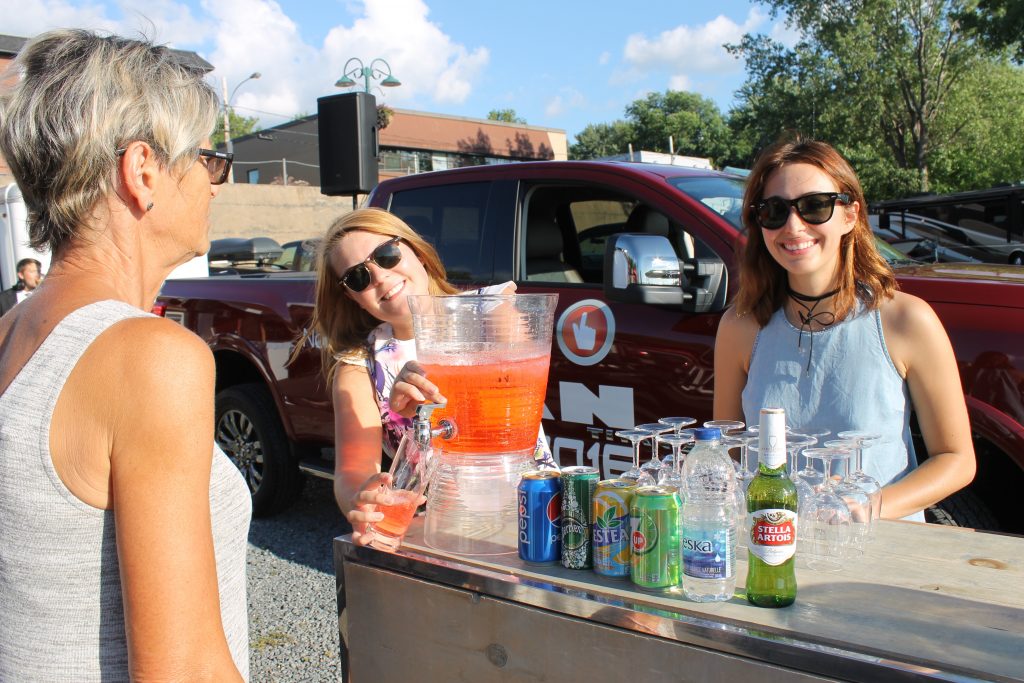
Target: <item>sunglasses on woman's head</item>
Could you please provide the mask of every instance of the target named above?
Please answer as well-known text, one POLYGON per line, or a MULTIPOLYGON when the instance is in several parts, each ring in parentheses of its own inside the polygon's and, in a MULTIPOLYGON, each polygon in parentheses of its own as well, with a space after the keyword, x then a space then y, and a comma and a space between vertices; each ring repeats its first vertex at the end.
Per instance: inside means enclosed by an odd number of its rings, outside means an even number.
POLYGON ((820 192, 807 194, 791 200, 776 196, 769 197, 754 205, 756 219, 760 227, 771 230, 779 229, 784 226, 789 217, 791 207, 795 208, 798 214, 806 223, 816 225, 825 223, 832 218, 836 202, 840 200, 844 205, 850 203, 850 197, 848 193, 830 192, 820 192))
POLYGON ((401 237, 394 237, 377 246, 364 261, 347 269, 340 279, 339 284, 344 285, 354 292, 361 292, 369 286, 372 278, 367 264, 371 262, 383 269, 391 270, 401 261, 402 254, 400 246, 401 237))

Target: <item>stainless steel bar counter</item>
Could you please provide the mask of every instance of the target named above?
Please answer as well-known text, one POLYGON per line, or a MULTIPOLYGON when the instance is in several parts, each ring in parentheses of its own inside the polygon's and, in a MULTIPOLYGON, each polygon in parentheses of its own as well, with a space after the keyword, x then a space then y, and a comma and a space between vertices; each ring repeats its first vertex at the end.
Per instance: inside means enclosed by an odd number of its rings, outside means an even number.
POLYGON ((533 566, 522 563, 513 549, 503 555, 459 556, 430 549, 422 541, 422 520, 416 520, 400 551, 393 554, 353 545, 347 535, 334 540, 335 568, 346 594, 351 672, 356 683, 440 681, 777 681, 1024 681, 1024 538, 906 522, 881 522, 865 554, 834 574, 797 567, 799 590, 795 605, 781 610, 749 606, 742 594, 746 571, 746 550, 739 553, 737 593, 729 602, 704 604, 687 601, 680 592, 661 594, 640 592, 629 583, 556 566, 533 566))

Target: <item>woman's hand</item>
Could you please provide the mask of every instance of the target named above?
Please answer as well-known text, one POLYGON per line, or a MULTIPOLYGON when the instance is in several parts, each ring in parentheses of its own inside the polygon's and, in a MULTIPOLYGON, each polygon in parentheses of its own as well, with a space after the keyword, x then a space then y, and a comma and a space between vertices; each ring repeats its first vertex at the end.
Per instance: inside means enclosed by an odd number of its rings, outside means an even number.
MULTIPOLYGON (((363 546, 371 543, 375 536, 375 532, 367 528, 369 524, 379 522, 384 519, 383 513, 378 510, 378 505, 388 505, 393 503, 393 496, 389 486, 393 480, 390 473, 380 473, 372 476, 366 481, 361 489, 353 498, 350 510, 347 517, 353 528, 352 539, 354 544, 363 546)), ((421 505, 426 502, 426 496, 421 496, 416 506, 421 505)))
POLYGON ((356 545, 367 545, 374 539, 374 531, 367 529, 368 525, 383 520, 384 516, 381 512, 377 511, 377 505, 385 503, 389 500, 390 496, 386 488, 391 482, 391 475, 387 473, 378 473, 369 477, 353 498, 347 517, 353 528, 352 539, 356 545))
POLYGON ((428 380, 422 367, 415 361, 408 361, 397 375, 389 397, 389 406, 392 411, 406 417, 412 417, 418 404, 426 402, 443 403, 447 400, 440 392, 437 386, 428 380))

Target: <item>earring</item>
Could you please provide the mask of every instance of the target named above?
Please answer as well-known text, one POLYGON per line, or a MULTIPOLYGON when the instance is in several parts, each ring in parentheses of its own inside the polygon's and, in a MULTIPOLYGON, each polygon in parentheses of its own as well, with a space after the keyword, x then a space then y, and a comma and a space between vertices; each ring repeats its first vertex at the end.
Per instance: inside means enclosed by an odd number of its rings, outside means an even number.
POLYGON ((146 210, 147 212, 153 209, 155 203, 151 202, 146 206, 146 210))

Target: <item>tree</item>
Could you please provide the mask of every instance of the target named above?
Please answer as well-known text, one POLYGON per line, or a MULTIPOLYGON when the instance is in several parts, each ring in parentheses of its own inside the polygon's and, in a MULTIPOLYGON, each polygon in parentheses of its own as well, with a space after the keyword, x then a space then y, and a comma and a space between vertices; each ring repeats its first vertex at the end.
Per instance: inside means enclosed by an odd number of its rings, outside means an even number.
POLYGON ((983 57, 960 20, 965 0, 766 0, 774 15, 785 12, 789 26, 800 29, 805 40, 794 49, 786 49, 763 36, 747 37, 733 51, 760 63, 748 79, 744 93, 751 111, 764 111, 780 104, 769 99, 789 91, 789 104, 800 99, 798 126, 807 133, 807 124, 835 134, 851 147, 861 146, 864 139, 879 143, 896 168, 916 171, 918 190, 927 191, 930 186, 930 161, 956 140, 959 128, 939 125, 955 87, 983 57), (822 112, 807 112, 807 103, 821 103, 822 112))
POLYGON ((509 123, 521 124, 525 125, 527 123, 525 119, 519 117, 514 109, 510 108, 506 109, 500 109, 492 110, 488 113, 487 118, 488 120, 499 121, 509 123))
POLYGON ((634 130, 634 146, 639 149, 664 152, 673 151, 677 153, 712 158, 716 161, 729 155, 730 147, 728 126, 714 102, 696 93, 670 90, 663 93, 649 93, 646 98, 634 101, 626 109, 626 114, 634 130), (670 151, 670 136, 672 143, 670 151))
POLYGON ((960 17, 966 27, 973 32, 992 50, 1012 49, 1016 62, 1024 62, 1024 4, 1019 0, 978 0, 976 8, 964 10, 960 17))
POLYGON ((626 153, 634 134, 632 125, 622 120, 618 120, 611 123, 588 124, 576 137, 576 141, 569 146, 568 155, 570 159, 581 160, 605 157, 626 153))
MULTIPOLYGON (((233 140, 251 133, 255 130, 258 123, 258 118, 254 117, 246 117, 238 115, 233 109, 228 109, 229 119, 230 135, 233 140)), ((224 143, 223 111, 217 116, 217 123, 211 136, 211 143, 215 149, 224 143)))

